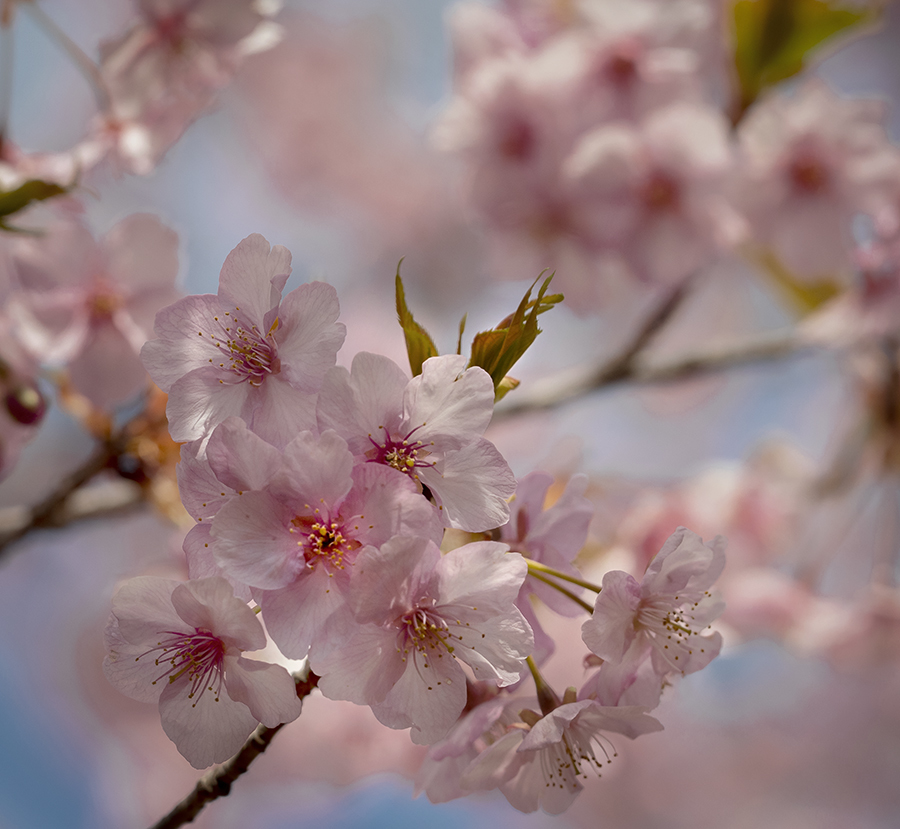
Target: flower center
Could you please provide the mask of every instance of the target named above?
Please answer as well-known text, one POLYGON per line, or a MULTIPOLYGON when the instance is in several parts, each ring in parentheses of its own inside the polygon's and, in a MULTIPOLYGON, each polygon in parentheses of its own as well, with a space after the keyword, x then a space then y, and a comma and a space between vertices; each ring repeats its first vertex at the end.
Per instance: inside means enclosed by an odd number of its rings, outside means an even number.
POLYGON ((304 536, 297 544, 302 545, 307 566, 313 570, 318 562, 325 562, 331 567, 342 570, 347 562, 344 558, 361 547, 360 542, 344 534, 346 530, 342 523, 320 517, 296 516, 291 523, 304 536))
POLYGON ((223 641, 206 630, 196 629, 194 633, 181 633, 173 631, 161 631, 166 636, 160 640, 155 647, 136 657, 135 662, 154 653, 155 664, 160 667, 169 667, 150 684, 155 685, 165 677, 170 685, 186 674, 190 689, 188 697, 195 700, 192 707, 196 707, 197 702, 206 690, 215 693, 215 700, 218 701, 223 681, 223 663, 225 648, 223 641))
POLYGON ((814 195, 822 192, 829 184, 829 172, 825 164, 814 154, 806 154, 792 160, 788 168, 788 177, 795 190, 803 194, 814 195))
POLYGON ((433 442, 427 443, 412 439, 412 435, 421 427, 417 427, 408 433, 404 438, 397 440, 391 437, 390 433, 382 426, 385 434, 385 443, 379 444, 370 434, 369 439, 375 450, 370 450, 368 462, 382 463, 417 478, 415 468, 428 467, 433 467, 434 463, 423 460, 431 453, 426 447, 433 446, 433 442))
POLYGON ((617 754, 611 742, 600 734, 573 724, 563 732, 561 741, 552 744, 541 750, 540 764, 547 787, 565 789, 573 792, 579 787, 578 778, 588 779, 588 770, 593 771, 599 778, 604 764, 609 764, 617 754))
POLYGON ((280 360, 277 355, 277 346, 274 337, 280 321, 275 320, 267 333, 263 336, 255 325, 246 328, 236 317, 228 312, 224 312, 224 322, 218 315, 214 318, 222 327, 221 335, 210 334, 210 339, 222 353, 223 358, 219 366, 238 376, 240 382, 246 381, 255 386, 260 386, 269 375, 279 373, 281 369, 280 360))
MULTIPOLYGON (((421 671, 432 667, 432 659, 442 659, 445 653, 452 655, 455 649, 454 640, 462 641, 462 638, 451 633, 447 621, 431 610, 417 606, 397 619, 398 634, 397 651, 405 663, 411 651, 417 671, 421 671)), ((428 690, 432 690, 432 686, 428 684, 428 690)))
POLYGON ((669 175, 660 171, 656 171, 649 176, 642 189, 641 198, 646 209, 652 212, 660 212, 675 209, 680 201, 679 184, 669 175))

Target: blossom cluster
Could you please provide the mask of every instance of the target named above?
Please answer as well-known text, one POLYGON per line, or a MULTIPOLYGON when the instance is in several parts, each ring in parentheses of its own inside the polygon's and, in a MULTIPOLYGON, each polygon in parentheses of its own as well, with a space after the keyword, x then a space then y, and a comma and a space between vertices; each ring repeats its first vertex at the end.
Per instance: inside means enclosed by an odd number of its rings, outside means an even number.
POLYGON ((818 79, 807 79, 790 91, 765 94, 748 109, 730 101, 735 80, 722 43, 726 6, 704 0, 637 0, 629 4, 608 0, 560 4, 510 1, 491 7, 469 1, 455 6, 449 19, 455 52, 454 96, 433 130, 436 145, 461 159, 468 182, 468 201, 489 228, 498 272, 516 279, 523 260, 539 267, 565 265, 562 287, 585 308, 597 309, 642 286, 672 286, 737 252, 805 285, 827 281, 849 286, 855 269, 854 218, 862 214, 886 227, 895 223, 900 199, 900 153, 887 136, 882 102, 844 99, 818 79))
POLYGON ((190 579, 184 583, 144 576, 126 583, 116 595, 107 634, 106 676, 123 692, 141 700, 158 702, 164 730, 191 764, 201 767, 230 758, 257 725, 291 721, 301 709, 286 669, 242 655, 263 648, 267 635, 285 658, 306 661, 325 697, 367 705, 385 726, 409 730, 413 743, 431 746, 420 785, 436 801, 495 786, 523 811, 561 812, 571 802, 588 767, 599 768, 615 754, 607 731, 632 738, 663 727, 651 714, 669 677, 700 670, 720 651, 721 637, 707 630, 723 606, 710 590, 724 563, 721 539, 708 546, 683 527, 670 538, 639 583, 623 572, 607 573, 582 637, 600 666, 575 697, 574 687, 559 698, 539 672, 555 645, 540 626, 532 596, 565 614, 592 607, 567 587, 586 584, 571 562, 584 544, 593 509, 583 495, 586 478, 574 477, 556 504, 543 509, 551 477, 536 472, 517 483, 506 461, 484 434, 492 415, 496 388, 489 374, 460 355, 431 356, 413 378, 385 356, 357 353, 349 371, 334 364, 345 333, 333 287, 309 282, 282 296, 290 270, 289 252, 253 234, 231 251, 221 271, 218 295, 188 296, 160 311, 142 357, 152 377, 167 393, 170 430, 184 445, 177 475, 183 503, 196 522, 183 541, 190 579), (530 672, 538 700, 518 694, 530 672), (466 533, 467 544, 446 540, 445 529, 466 533))

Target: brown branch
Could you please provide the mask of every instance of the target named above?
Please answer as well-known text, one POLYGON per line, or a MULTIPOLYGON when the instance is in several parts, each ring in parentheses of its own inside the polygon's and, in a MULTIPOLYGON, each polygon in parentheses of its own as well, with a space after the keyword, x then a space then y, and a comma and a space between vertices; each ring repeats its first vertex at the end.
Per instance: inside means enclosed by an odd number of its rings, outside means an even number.
POLYGON ((596 367, 581 367, 532 383, 529 389, 518 392, 515 400, 498 408, 494 416, 495 421, 524 413, 551 409, 605 388, 624 382, 647 384, 670 382, 723 371, 736 366, 778 359, 823 347, 799 337, 793 329, 783 332, 774 332, 728 346, 680 356, 667 361, 648 361, 641 353, 646 343, 623 351, 621 355, 596 367))
POLYGON ((10 546, 35 529, 57 526, 67 523, 63 516, 72 495, 101 472, 110 467, 117 457, 123 453, 130 436, 127 429, 124 429, 98 446, 88 459, 63 480, 58 487, 34 507, 27 509, 14 528, 0 537, 0 559, 9 554, 10 546))
MULTIPOLYGON (((199 781, 193 791, 168 814, 150 828, 153 829, 175 829, 193 821, 206 805, 217 799, 228 795, 234 782, 249 769, 250 764, 267 749, 276 734, 280 731, 284 724, 270 728, 260 725, 236 755, 230 760, 210 772, 199 781)), ((294 676, 298 697, 304 699, 316 687, 319 677, 310 671, 304 679, 294 676)))

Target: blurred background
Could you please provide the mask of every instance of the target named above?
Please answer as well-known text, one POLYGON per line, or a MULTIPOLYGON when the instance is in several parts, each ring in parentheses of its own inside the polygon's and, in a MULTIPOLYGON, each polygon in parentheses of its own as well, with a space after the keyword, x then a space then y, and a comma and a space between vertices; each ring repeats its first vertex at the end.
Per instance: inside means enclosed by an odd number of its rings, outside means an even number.
MULTIPOLYGON (((528 827, 852 829, 891 829, 900 823, 900 709, 897 703, 900 605, 891 593, 866 617, 854 603, 869 595, 880 547, 898 548, 900 516, 894 484, 883 474, 814 501, 798 494, 802 484, 831 468, 864 404, 859 379, 834 349, 806 349, 669 384, 619 383, 549 409, 497 416, 489 434, 519 477, 540 468, 563 480, 577 471, 589 474, 597 513, 583 567, 598 579, 609 566, 634 566, 681 522, 705 536, 726 534, 736 557, 723 588, 733 613, 723 624, 727 646, 710 667, 667 690, 658 714, 666 730, 618 748, 620 757, 563 816, 521 815, 497 793, 439 805, 412 796, 420 752, 404 733, 385 730, 367 710, 314 696, 228 797, 212 805, 196 820, 197 827, 528 827), (816 581, 792 578, 816 568, 816 581)), ((369 349, 405 362, 403 338, 394 313, 393 280, 401 256, 408 303, 444 352, 455 348, 459 317, 468 312, 468 331, 488 329, 509 313, 544 266, 559 271, 558 289, 567 292, 565 262, 550 255, 516 280, 498 278, 492 226, 468 199, 464 158, 435 150, 435 131, 458 88, 446 18, 453 4, 439 0, 289 0, 277 18, 285 34, 275 49, 248 58, 232 82, 147 176, 92 173, 82 196, 88 222, 98 237, 131 212, 153 212, 180 234, 180 283, 185 293, 215 293, 221 262, 238 241, 254 231, 293 251, 291 287, 316 278, 336 286, 349 336, 337 361, 348 366, 355 352, 369 349)), ((147 503, 114 516, 28 535, 0 563, 0 829, 129 829, 152 824, 188 792, 198 777, 163 734, 156 710, 120 696, 102 675, 103 631, 114 587, 123 579, 143 572, 183 577, 182 527, 147 503)), ((647 351, 658 362, 761 334, 797 329, 805 314, 746 259, 728 254, 704 266, 704 279, 647 351)), ((81 138, 96 111, 91 91, 59 46, 32 17, 22 12, 1 47, 13 53, 8 136, 25 150, 64 151, 81 138)), ((660 297, 659 286, 637 283, 606 302, 558 307, 542 318, 543 334, 515 370, 523 396, 545 377, 617 354, 660 297)), ((882 100, 890 139, 900 138, 900 13, 889 4, 874 23, 850 29, 822 47, 805 71, 842 94, 882 100)), ((72 414, 52 405, 42 427, 0 486, 0 507, 34 504, 90 455, 95 442, 72 414)), ((41 9, 89 54, 127 25, 136 12, 125 0, 40 0, 41 9)), ((546 620, 560 644, 548 673, 562 685, 582 676, 580 620, 546 620)), ((709 0, 722 22, 721 41, 728 43, 729 3, 709 0)))

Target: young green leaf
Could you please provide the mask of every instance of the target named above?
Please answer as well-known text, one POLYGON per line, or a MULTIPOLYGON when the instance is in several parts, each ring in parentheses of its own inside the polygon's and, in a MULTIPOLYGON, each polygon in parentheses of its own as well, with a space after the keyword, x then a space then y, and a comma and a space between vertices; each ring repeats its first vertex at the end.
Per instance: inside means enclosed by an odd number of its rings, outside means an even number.
POLYGON ((545 295, 554 274, 550 274, 542 284, 535 299, 531 300, 531 294, 540 277, 531 285, 514 313, 503 320, 496 328, 478 333, 473 340, 469 366, 479 366, 490 374, 495 387, 495 400, 499 400, 519 383, 512 378, 505 381, 507 373, 530 346, 540 332, 537 323, 538 315, 548 310, 563 299, 561 294, 545 295))
POLYGON ((838 4, 824 0, 737 0, 733 7, 735 39, 735 63, 740 86, 740 100, 735 117, 736 121, 765 88, 800 72, 816 47, 843 30, 874 19, 874 11, 856 8, 841 8, 838 4))
POLYGON ((423 362, 430 357, 438 356, 438 351, 432 339, 425 329, 415 321, 406 303, 404 290, 400 273, 402 261, 398 264, 397 273, 395 278, 396 304, 398 319, 403 330, 406 344, 411 371, 413 376, 421 375, 423 362))

